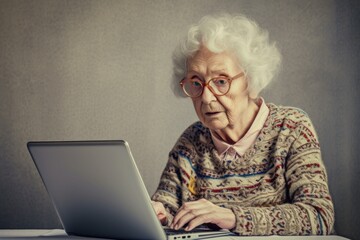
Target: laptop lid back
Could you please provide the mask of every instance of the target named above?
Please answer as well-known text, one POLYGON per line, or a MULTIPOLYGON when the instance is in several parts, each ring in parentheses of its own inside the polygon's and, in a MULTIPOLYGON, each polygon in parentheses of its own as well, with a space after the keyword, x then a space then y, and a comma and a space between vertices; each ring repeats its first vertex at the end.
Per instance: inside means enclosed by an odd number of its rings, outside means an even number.
POLYGON ((65 230, 69 235, 76 235, 125 239, 167 239, 152 208, 150 199, 132 156, 128 144, 124 141, 87 141, 65 142, 28 142, 28 148, 48 192, 51 198, 65 230))

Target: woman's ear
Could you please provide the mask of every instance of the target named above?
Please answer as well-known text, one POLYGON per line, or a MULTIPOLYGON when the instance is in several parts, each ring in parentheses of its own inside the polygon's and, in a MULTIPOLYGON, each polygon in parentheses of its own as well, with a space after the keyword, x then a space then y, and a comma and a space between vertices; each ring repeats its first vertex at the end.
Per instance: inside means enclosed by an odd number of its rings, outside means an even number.
POLYGON ((250 87, 251 83, 249 82, 251 81, 247 75, 245 75, 245 79, 247 84, 247 89, 249 98, 254 99, 256 99, 258 96, 259 92, 254 90, 254 89, 250 87))
POLYGON ((256 99, 258 97, 258 93, 253 90, 251 91, 249 91, 249 98, 254 99, 256 99))

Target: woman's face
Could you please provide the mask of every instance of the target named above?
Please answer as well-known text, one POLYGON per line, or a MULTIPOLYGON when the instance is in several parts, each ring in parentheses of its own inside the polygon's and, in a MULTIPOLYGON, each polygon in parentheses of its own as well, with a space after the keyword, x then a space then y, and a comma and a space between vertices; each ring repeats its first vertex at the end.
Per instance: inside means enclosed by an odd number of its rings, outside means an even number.
MULTIPOLYGON (((227 128, 231 129, 235 127, 235 125, 239 124, 247 110, 249 105, 249 101, 246 78, 242 76, 232 81, 229 92, 225 95, 221 96, 217 96, 212 93, 208 87, 205 87, 201 96, 192 99, 196 113, 201 122, 207 127, 215 131, 220 131, 227 128)), ((188 59, 187 72, 186 78, 198 78, 207 83, 212 78, 221 76, 232 77, 242 72, 240 65, 236 58, 231 54, 226 52, 218 53, 211 53, 208 49, 203 47, 190 59, 188 59)))

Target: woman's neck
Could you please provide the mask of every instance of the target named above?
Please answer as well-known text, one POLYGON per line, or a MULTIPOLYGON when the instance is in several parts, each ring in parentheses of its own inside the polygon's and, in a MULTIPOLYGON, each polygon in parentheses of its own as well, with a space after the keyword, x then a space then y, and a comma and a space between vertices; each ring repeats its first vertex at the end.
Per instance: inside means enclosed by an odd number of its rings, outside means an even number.
POLYGON ((228 125, 226 128, 219 130, 214 131, 217 136, 217 137, 230 144, 234 144, 240 140, 247 132, 250 128, 256 117, 259 110, 259 106, 256 104, 256 100, 250 99, 249 104, 249 105, 246 110, 242 114, 240 119, 232 125, 228 125))

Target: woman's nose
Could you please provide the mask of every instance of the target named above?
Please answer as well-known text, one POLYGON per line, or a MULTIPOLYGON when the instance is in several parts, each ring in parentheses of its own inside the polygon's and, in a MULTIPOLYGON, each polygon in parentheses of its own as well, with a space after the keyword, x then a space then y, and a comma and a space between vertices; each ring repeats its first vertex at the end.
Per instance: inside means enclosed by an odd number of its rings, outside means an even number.
POLYGON ((212 91, 210 90, 208 86, 205 86, 203 90, 203 92, 201 96, 203 103, 208 104, 213 101, 217 99, 216 98, 212 91))

